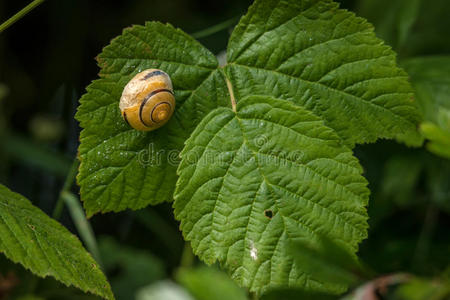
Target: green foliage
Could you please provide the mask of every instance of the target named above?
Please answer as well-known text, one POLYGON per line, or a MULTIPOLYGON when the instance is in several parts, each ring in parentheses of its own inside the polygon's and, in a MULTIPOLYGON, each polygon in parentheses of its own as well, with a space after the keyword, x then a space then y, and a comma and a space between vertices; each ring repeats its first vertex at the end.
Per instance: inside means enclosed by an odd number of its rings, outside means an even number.
POLYGON ((137 295, 136 300, 159 300, 163 299, 168 300, 195 300, 187 291, 180 286, 172 282, 173 281, 160 281, 139 290, 137 295))
POLYGON ((398 48, 403 47, 408 37, 411 28, 417 20, 423 0, 363 0, 360 3, 360 12, 370 20, 372 19, 377 20, 375 27, 378 33, 388 44, 398 48), (390 9, 386 10, 386 6, 390 6, 390 9))
POLYGON ((100 296, 106 299, 114 299, 108 282, 97 264, 86 250, 82 246, 79 240, 75 237, 69 231, 32 204, 25 198, 0 185, 0 249, 8 258, 17 263, 21 263, 25 268, 42 277, 51 276, 67 285, 71 285, 100 296))
POLYGON ((100 78, 92 83, 83 97, 76 116, 83 128, 79 153, 81 165, 78 181, 81 186, 81 194, 88 216, 98 212, 119 211, 129 208, 135 209, 171 200, 178 179, 174 208, 185 238, 192 242, 193 251, 209 264, 219 260, 240 284, 258 293, 277 286, 298 286, 310 291, 343 292, 345 284, 329 282, 326 278, 313 278, 308 269, 294 260, 288 249, 289 242, 307 240, 313 243, 321 235, 338 242, 352 255, 356 252, 359 242, 367 236, 366 209, 369 193, 366 180, 361 176, 362 168, 350 150, 355 144, 373 142, 379 138, 395 138, 411 145, 419 145, 422 141, 416 127, 420 119, 405 72, 396 66, 394 52, 374 35, 372 25, 328 0, 277 1, 273 0, 256 0, 232 33, 227 50, 227 64, 220 68, 215 57, 192 38, 171 26, 153 22, 127 29, 99 54, 100 78), (177 101, 176 112, 167 125, 155 132, 139 132, 132 129, 121 119, 118 103, 123 87, 137 72, 150 68, 160 68, 171 76, 177 101), (178 153, 181 149, 183 158, 177 175, 178 153))
POLYGON ((391 299, 398 300, 444 300, 450 298, 450 283, 448 279, 440 280, 430 280, 415 278, 412 280, 404 284, 397 288, 391 299))
POLYGON ((34 16, 46 11, 46 22, 56 29, 46 34, 47 43, 58 47, 34 47, 32 51, 17 51, 17 41, 40 46, 40 36, 18 39, 13 32, 1 36, 3 53, 9 58, 2 63, 5 85, 0 84, 0 179, 34 200, 45 211, 53 209, 53 217, 77 231, 89 254, 74 236, 23 197, 0 186, 0 251, 7 255, 0 255, 0 298, 61 300, 110 298, 146 300, 259 299, 337 299, 347 289, 347 299, 380 298, 392 300, 444 300, 450 297, 450 283, 441 272, 447 264, 450 239, 447 229, 450 206, 450 39, 446 38, 450 24, 448 0, 337 0, 376 26, 376 37, 372 25, 330 0, 256 0, 239 22, 242 11, 251 0, 231 0, 224 3, 189 0, 170 3, 141 0, 113 4, 68 0, 63 3, 49 1, 34 16), (172 77, 177 101, 176 112, 167 125, 154 132, 138 132, 128 127, 119 114, 118 103, 124 85, 137 73, 148 68, 161 68, 172 77), (135 212, 98 216, 89 223, 72 185, 78 170, 77 158, 69 171, 69 165, 78 144, 72 106, 83 83, 91 79, 86 41, 103 43, 124 24, 160 19, 168 20, 194 33, 190 36, 168 24, 153 22, 127 28, 97 56, 101 77, 88 86, 76 116, 83 128, 78 155, 82 162, 78 178, 87 215, 163 204, 135 212), (415 147, 427 139, 423 149, 408 148, 390 141, 364 146, 380 139, 393 139, 415 147), (396 65, 396 54, 387 45, 392 45, 408 75, 396 65), (212 267, 199 266, 191 250, 212 267), (366 213, 369 194, 365 177, 369 180, 373 197, 366 213), (91 225, 102 234, 98 246, 91 225), (212 20, 226 20, 215 26, 203 27, 212 20), (200 39, 216 56, 194 39, 200 39), (58 176, 66 178, 62 189, 58 176), (224 267, 231 277, 217 270, 224 267), (186 244, 179 233, 179 221, 186 244), (108 276, 112 289, 100 270, 108 276), (367 232, 369 214, 371 233, 367 232))
POLYGON ((99 240, 99 246, 102 256, 104 262, 104 266, 107 273, 117 272, 119 275, 112 279, 111 282, 114 294, 117 299, 134 299, 137 290, 147 285, 160 279, 164 278, 165 274, 164 267, 161 261, 146 251, 136 249, 118 244, 112 237, 101 237, 99 240))
POLYGON ((291 2, 264 0, 255 2, 233 32, 228 47, 228 62, 223 71, 217 68, 217 61, 212 54, 189 36, 169 25, 152 23, 127 29, 99 54, 100 78, 87 87, 88 93, 81 98, 77 118, 83 128, 79 152, 82 163, 79 177, 82 199, 89 216, 97 212, 118 211, 128 208, 138 209, 150 204, 171 201, 176 179, 176 151, 181 150, 184 141, 208 112, 220 106, 230 107, 230 100, 226 88, 225 75, 231 84, 237 99, 252 95, 269 95, 293 102, 324 118, 326 124, 335 130, 348 145, 371 142, 379 138, 397 138, 414 145, 421 142, 415 127, 419 119, 405 73, 395 65, 395 54, 374 35, 372 28, 366 21, 338 8, 336 3, 324 0, 291 2), (138 72, 147 68, 159 68, 171 75, 177 101, 176 113, 167 125, 155 132, 145 133, 130 129, 121 119, 118 103, 123 86, 138 72))
POLYGON ((450 158, 450 67, 450 57, 446 56, 431 56, 429 57, 418 57, 413 59, 407 60, 404 64, 411 76, 420 108, 424 113, 425 122, 421 124, 420 129, 421 133, 430 141, 427 145, 427 149, 431 152, 446 158, 450 158))
POLYGON ((436 53, 448 53, 450 50, 450 40, 444 37, 448 36, 448 29, 450 24, 448 0, 443 0, 359 0, 354 3, 357 7, 357 13, 366 18, 375 26, 376 34, 380 37, 389 45, 393 46, 402 58, 423 55, 428 55, 436 53))
POLYGON ((181 150, 183 143, 195 126, 209 110, 225 103, 223 90, 225 86, 222 75, 216 69, 217 61, 213 54, 204 48, 192 38, 171 26, 158 23, 147 23, 146 26, 137 26, 127 29, 106 48, 98 58, 101 69, 100 75, 101 79, 94 81, 87 89, 88 93, 80 99, 80 105, 76 117, 83 128, 79 152, 81 164, 78 180, 81 187, 82 198, 88 217, 97 212, 118 211, 128 208, 136 209, 166 201, 171 201, 176 180, 177 150, 181 150), (150 133, 140 132, 132 129, 122 120, 118 106, 118 102, 124 86, 138 71, 156 67, 165 70, 171 77, 174 87, 177 104, 177 110, 169 122, 161 129, 150 133))
POLYGON ((443 108, 450 111, 450 103, 449 99, 450 89, 450 56, 427 56, 423 57, 418 57, 406 60, 402 64, 408 72, 410 76, 416 93, 417 101, 426 121, 438 123, 439 117, 439 109, 443 108))
POLYGON ((236 114, 230 108, 220 108, 213 111, 201 122, 188 140, 182 154, 174 206, 176 219, 181 220, 181 228, 186 239, 191 241, 194 252, 209 264, 217 260, 231 270, 232 275, 240 284, 258 292, 276 286, 301 286, 308 290, 326 290, 343 291, 339 287, 321 282, 310 277, 301 264, 294 262, 287 248, 287 243, 296 240, 317 241, 319 233, 339 241, 350 251, 355 251, 359 241, 366 237, 366 206, 369 193, 358 162, 344 145, 334 131, 324 125, 322 120, 304 109, 282 100, 254 96, 238 101, 236 114))
POLYGON ((295 262, 303 267, 308 274, 313 278, 327 282, 339 284, 345 286, 354 285, 359 281, 357 275, 361 275, 365 272, 358 262, 356 258, 335 242, 321 235, 316 243, 306 240, 302 240, 290 243, 290 253, 293 257, 295 262))
POLYGON ((182 269, 178 271, 176 276, 178 281, 193 295, 196 300, 208 300, 212 299, 217 300, 246 300, 247 298, 245 291, 237 286, 226 274, 213 268, 201 267, 196 269, 182 269))
POLYGON ((300 289, 286 288, 284 289, 277 289, 269 291, 269 292, 261 297, 262 300, 288 300, 297 299, 318 300, 335 300, 339 297, 325 293, 309 292, 300 289))
POLYGON ((374 35, 372 26, 364 19, 356 17, 351 13, 337 8, 337 4, 331 1, 316 1, 256 1, 242 19, 232 34, 228 47, 228 60, 230 64, 225 69, 233 84, 237 98, 255 94, 269 95, 290 100, 324 118, 326 124, 335 130, 349 144, 373 142, 378 138, 396 138, 406 141, 410 144, 421 144, 415 127, 420 118, 416 109, 411 88, 404 71, 396 67, 395 53, 374 35))

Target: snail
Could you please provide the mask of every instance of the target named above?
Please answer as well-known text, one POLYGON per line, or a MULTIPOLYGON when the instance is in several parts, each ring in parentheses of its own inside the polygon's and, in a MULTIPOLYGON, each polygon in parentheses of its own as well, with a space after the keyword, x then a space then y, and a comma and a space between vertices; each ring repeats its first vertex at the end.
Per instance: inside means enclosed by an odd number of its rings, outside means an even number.
POLYGON ((164 125, 171 117, 175 108, 175 100, 171 80, 168 74, 158 69, 147 69, 135 75, 127 84, 123 90, 119 105, 123 119, 132 127, 137 130, 144 131, 152 131, 164 125))

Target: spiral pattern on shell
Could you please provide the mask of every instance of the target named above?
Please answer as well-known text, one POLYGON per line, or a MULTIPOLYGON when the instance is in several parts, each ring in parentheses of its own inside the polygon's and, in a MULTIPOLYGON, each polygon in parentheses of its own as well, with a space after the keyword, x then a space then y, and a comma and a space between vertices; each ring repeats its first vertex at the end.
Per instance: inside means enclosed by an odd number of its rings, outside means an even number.
POLYGON ((123 118, 129 125, 137 130, 144 131, 150 131, 162 127, 171 117, 175 108, 175 101, 171 79, 165 72, 157 69, 148 69, 136 74, 128 83, 123 90, 119 105, 123 118))

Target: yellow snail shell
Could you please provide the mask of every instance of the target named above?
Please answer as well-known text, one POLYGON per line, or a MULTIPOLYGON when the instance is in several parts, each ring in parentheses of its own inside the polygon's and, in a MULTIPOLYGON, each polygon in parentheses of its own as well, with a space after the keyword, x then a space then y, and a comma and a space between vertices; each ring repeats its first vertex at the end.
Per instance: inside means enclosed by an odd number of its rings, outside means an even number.
POLYGON ((171 117, 175 108, 175 101, 172 84, 169 76, 163 71, 156 69, 147 69, 134 76, 128 83, 123 90, 119 105, 123 118, 129 125, 137 130, 144 131, 152 131, 164 125, 171 117))

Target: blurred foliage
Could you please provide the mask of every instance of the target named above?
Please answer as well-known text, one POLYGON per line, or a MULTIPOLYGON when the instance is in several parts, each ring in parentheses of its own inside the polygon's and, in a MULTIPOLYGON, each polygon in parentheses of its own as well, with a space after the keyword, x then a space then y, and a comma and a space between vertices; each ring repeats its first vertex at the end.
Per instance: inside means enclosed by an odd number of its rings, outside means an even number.
POLYGON ((136 300, 157 300, 161 299, 172 300, 194 300, 187 291, 180 286, 173 282, 166 280, 168 281, 160 281, 139 290, 136 297, 136 300))
POLYGON ((149 252, 118 244, 113 237, 105 236, 99 238, 99 246, 106 273, 112 275, 110 280, 116 299, 133 299, 136 291, 140 288, 165 277, 165 272, 163 262, 149 252))
POLYGON ((237 286, 231 278, 224 273, 214 268, 201 267, 196 269, 182 269, 177 272, 176 279, 198 300, 207 300, 211 299, 220 300, 226 300, 230 299, 241 300, 246 300, 246 295, 245 291, 237 286))
MULTIPOLYGON (((123 28, 151 20, 167 21, 189 33, 200 33, 218 24, 240 16, 245 12, 251 0, 208 1, 204 0, 129 1, 83 0, 47 1, 0 35, 0 182, 27 197, 49 214, 53 210, 78 145, 79 128, 73 117, 79 97, 98 71, 94 58, 111 39, 120 34, 123 28)), ((450 3, 446 0, 342 0, 342 5, 373 23, 377 34, 397 51, 399 63, 409 72, 426 121, 420 129, 429 141, 424 148, 411 149, 393 142, 382 141, 375 144, 358 146, 355 151, 363 166, 372 193, 369 206, 370 226, 369 237, 361 246, 358 257, 377 275, 398 272, 407 272, 415 275, 412 280, 394 285, 385 299, 437 300, 450 298, 448 273, 450 246, 450 160, 445 158, 448 151, 448 111, 450 107, 450 3)), ((199 272, 218 272, 185 268, 177 272, 182 257, 183 242, 169 204, 164 204, 139 211, 96 216, 90 221, 98 240, 101 258, 117 299, 194 299, 202 290, 199 272)), ((8 261, 0 255, 0 299, 54 299, 98 299, 49 279, 38 279, 23 268, 8 261)), ((216 54, 225 49, 232 25, 222 30, 198 39, 216 54)), ((336 296, 307 294, 294 290, 273 290, 262 299, 336 299, 336 296)), ((28 0, 0 1, 0 19, 4 20, 28 4, 28 0)), ((73 232, 77 231, 68 213, 65 209, 60 221, 73 232)), ((223 275, 205 276, 209 279, 219 277, 223 275)), ((238 287, 227 286, 236 292, 238 287)), ((77 187, 70 189, 76 194, 77 187)))
POLYGON ((427 56, 423 57, 417 57, 409 59, 402 63, 410 75, 416 91, 416 96, 424 115, 425 121, 420 127, 421 132, 430 142, 425 146, 429 151, 435 154, 446 158, 450 158, 450 56, 427 56))

